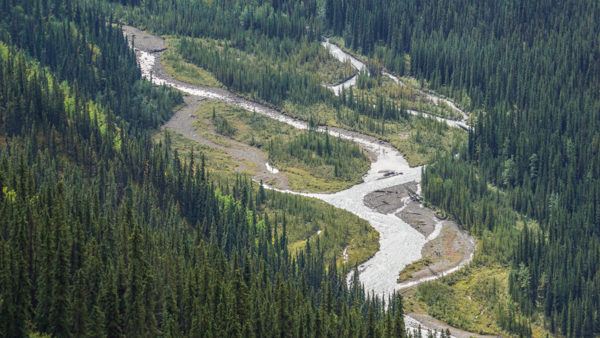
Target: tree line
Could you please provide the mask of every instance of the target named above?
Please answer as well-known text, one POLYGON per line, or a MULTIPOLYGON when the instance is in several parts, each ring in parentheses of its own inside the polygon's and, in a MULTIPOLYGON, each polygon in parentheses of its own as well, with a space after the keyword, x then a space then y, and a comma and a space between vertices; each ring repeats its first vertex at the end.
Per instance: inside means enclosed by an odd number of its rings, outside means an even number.
POLYGON ((277 166, 279 163, 286 164, 290 162, 298 162, 316 168, 324 169, 332 172, 323 172, 319 174, 324 177, 331 176, 337 178, 342 178, 349 181, 356 179, 356 172, 362 172, 368 161, 366 156, 358 145, 336 137, 332 137, 327 133, 323 133, 312 129, 305 133, 300 134, 288 141, 281 142, 276 138, 270 140, 267 146, 267 150, 269 154, 269 159, 277 166))
POLYGON ((211 180, 204 158, 193 154, 184 159, 171 150, 169 139, 156 144, 150 137, 153 127, 166 118, 181 99, 175 91, 145 83, 118 25, 91 3, 59 0, 18 2, 2 0, 0 66, 0 333, 13 337, 34 335, 73 336, 235 336, 348 336, 390 337, 405 336, 401 296, 395 295, 385 301, 366 294, 356 280, 348 286, 334 259, 326 260, 319 242, 310 242, 297 256, 288 252, 285 224, 274 224, 261 213, 261 205, 268 202, 269 195, 245 179, 220 185, 211 180), (25 27, 24 23, 32 23, 25 38, 16 27, 25 27))
POLYGON ((600 115, 600 65, 595 42, 600 26, 595 18, 600 12, 599 3, 592 1, 532 1, 525 3, 507 0, 490 3, 423 1, 394 2, 351 0, 329 0, 326 4, 326 22, 331 31, 344 37, 347 45, 380 60, 389 70, 427 79, 433 87, 449 95, 466 93, 472 100, 471 110, 477 111, 473 132, 460 158, 473 168, 448 168, 449 163, 457 167, 459 162, 442 159, 427 170, 431 172, 427 197, 445 208, 468 226, 477 228, 493 228, 495 223, 506 223, 505 206, 539 223, 541 229, 523 231, 511 247, 510 262, 513 270, 510 281, 511 296, 526 314, 543 313, 550 331, 570 336, 586 336, 598 334, 599 279, 600 201, 600 115), (487 183, 493 184, 500 192, 482 194, 487 183), (410 55, 410 72, 406 67, 406 55, 410 55), (496 205, 500 197, 508 202, 496 205))
MULTIPOLYGON (((307 11, 288 2, 259 2, 257 6, 272 7, 273 22, 294 18, 306 30, 272 32, 268 25, 248 25, 233 34, 231 26, 217 26, 191 33, 174 22, 195 24, 172 16, 168 25, 158 19, 153 27, 155 31, 195 36, 206 34, 223 37, 260 35, 270 37, 279 34, 293 39, 318 38, 321 33, 331 33, 343 37, 346 46, 369 56, 394 73, 426 79, 432 87, 447 95, 459 98, 468 97, 466 109, 477 112, 467 146, 460 158, 474 168, 442 171, 429 197, 436 200, 473 227, 493 229, 496 222, 506 223, 503 205, 494 205, 492 192, 483 194, 483 185, 489 182, 500 190, 496 197, 506 194, 509 208, 540 223, 539 235, 531 235, 528 230, 519 235, 523 237, 508 255, 514 276, 530 273, 527 283, 516 283, 517 277, 511 277, 511 296, 526 313, 544 312, 550 330, 569 336, 580 336, 599 332, 597 316, 598 300, 600 271, 598 266, 600 169, 600 118, 597 113, 600 109, 600 66, 596 41, 600 30, 598 19, 600 9, 597 1, 553 1, 536 0, 525 3, 514 0, 483 2, 456 1, 449 4, 441 0, 409 1, 326 0, 322 12, 307 11), (467 172, 477 172, 476 183, 460 186, 467 172), (460 191, 462 197, 457 201, 448 201, 452 191, 460 191), (468 206, 470 197, 478 201, 476 210, 468 206)), ((325 99, 347 101, 332 105, 339 117, 350 123, 359 123, 361 114, 380 117, 381 124, 370 121, 369 131, 385 130, 385 119, 401 117, 397 112, 374 114, 373 106, 380 98, 371 98, 363 104, 349 92, 339 98, 331 97, 325 99), (359 112, 354 112, 353 105, 360 105, 359 112)), ((157 13, 153 8, 141 6, 132 13, 157 13)), ((178 8, 162 2, 164 12, 175 13, 178 8)), ((232 22, 244 16, 234 10, 230 13, 232 22)), ((214 22, 197 12, 201 22, 214 22)), ((205 13, 220 10, 216 4, 205 13)), ((368 82, 361 78, 361 86, 368 86, 368 82)), ((439 167, 446 167, 445 160, 441 160, 439 167)))

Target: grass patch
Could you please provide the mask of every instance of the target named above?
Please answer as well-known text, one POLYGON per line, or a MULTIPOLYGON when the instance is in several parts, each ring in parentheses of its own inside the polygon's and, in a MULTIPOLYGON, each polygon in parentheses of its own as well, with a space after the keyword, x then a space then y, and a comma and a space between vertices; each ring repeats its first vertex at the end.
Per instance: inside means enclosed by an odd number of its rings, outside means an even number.
MULTIPOLYGON (((351 213, 334 207, 322 201, 313 198, 270 191, 266 191, 267 197, 266 202, 258 208, 266 214, 273 225, 277 226, 280 233, 283 229, 283 218, 285 217, 290 252, 294 253, 304 248, 308 239, 313 247, 319 246, 323 251, 326 259, 337 257, 338 264, 343 265, 342 252, 347 246, 349 258, 348 267, 364 262, 379 250, 379 235, 366 221, 351 213)), ((220 150, 201 145, 177 133, 169 133, 171 147, 178 153, 181 158, 186 158, 193 148, 197 163, 201 155, 205 156, 207 172, 217 184, 222 186, 236 179, 239 175, 237 169, 240 164, 228 154, 220 150)), ((155 134, 155 142, 163 142, 165 135, 165 131, 155 134)), ((254 194, 259 194, 259 184, 254 184, 254 194)), ((251 166, 251 163, 244 163, 244 166, 251 166)))
POLYGON ((429 314, 453 326, 465 329, 468 331, 483 334, 494 334, 502 331, 495 321, 495 310, 494 306, 503 295, 501 291, 506 287, 507 279, 507 271, 500 268, 482 268, 468 275, 451 285, 438 281, 422 284, 417 289, 417 299, 425 304, 429 314))
POLYGON ((422 118, 410 118, 410 128, 404 128, 399 132, 395 133, 391 132, 386 133, 385 138, 404 155, 406 159, 411 166, 417 166, 429 163, 434 159, 436 153, 439 151, 451 152, 454 146, 460 144, 466 140, 467 135, 464 131, 457 128, 451 128, 442 123, 430 119, 422 118))
POLYGON ((467 135, 463 130, 449 127, 445 124, 432 119, 410 116, 403 120, 385 122, 383 133, 380 128, 381 122, 367 116, 361 115, 344 108, 338 110, 325 104, 306 106, 297 105, 287 101, 283 107, 283 111, 292 116, 307 120, 312 120, 321 125, 327 125, 357 131, 380 139, 389 142, 401 152, 411 167, 423 165, 431 162, 438 151, 451 151, 454 146, 466 140, 467 135))
MULTIPOLYGON (((501 324, 510 316, 524 320, 520 314, 518 308, 510 299, 508 292, 508 268, 497 264, 487 266, 474 262, 472 265, 441 279, 419 285, 416 289, 412 289, 405 293, 405 304, 407 312, 413 312, 426 313, 457 328, 480 334, 505 335, 511 336, 501 324)), ((537 337, 544 337, 548 332, 544 329, 540 318, 531 322, 532 336, 537 337)))
POLYGON ((412 263, 407 266, 401 271, 397 280, 398 283, 400 283, 408 280, 412 278, 414 273, 423 269, 432 264, 432 260, 428 257, 424 257, 412 263))
POLYGON ((250 112, 243 109, 216 102, 207 102, 200 107, 196 114, 198 118, 196 125, 199 133, 215 142, 222 137, 230 138, 265 151, 269 156, 269 162, 287 176, 291 189, 299 191, 326 192, 343 190, 361 181, 362 177, 368 170, 370 166, 369 159, 356 144, 320 133, 300 130, 256 113, 250 112))
MULTIPOLYGON (((218 182, 225 182, 234 179, 237 174, 251 174, 251 170, 239 172, 238 169, 241 166, 252 169, 253 163, 247 162, 241 163, 233 158, 224 151, 199 144, 191 140, 176 132, 170 132, 171 146, 180 156, 186 156, 193 150, 196 155, 196 161, 203 155, 206 161, 208 173, 218 182)), ((155 136, 156 141, 164 139, 165 133, 161 132, 155 136)))
MULTIPOLYGON (((302 168, 291 166, 277 166, 286 174, 290 188, 295 191, 326 192, 332 192, 344 190, 355 184, 355 182, 347 182, 336 180, 330 180, 314 176, 310 171, 302 168)), ((315 166, 314 171, 318 173, 319 168, 315 166)), ((328 171, 329 168, 324 168, 328 171)))
POLYGON ((213 87, 223 87, 221 83, 209 72, 197 66, 185 61, 177 51, 176 47, 178 40, 174 38, 167 38, 166 40, 169 47, 161 56, 161 64, 168 75, 180 81, 194 85, 213 87))

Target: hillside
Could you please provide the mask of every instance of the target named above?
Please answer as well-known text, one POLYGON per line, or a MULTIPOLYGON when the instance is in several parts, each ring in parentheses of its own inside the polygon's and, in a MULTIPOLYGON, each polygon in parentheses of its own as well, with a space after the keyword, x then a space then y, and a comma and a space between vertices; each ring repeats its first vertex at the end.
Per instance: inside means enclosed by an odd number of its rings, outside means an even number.
POLYGON ((211 0, 0 0, 0 337, 330 337, 409 337, 532 336, 594 337, 600 335, 600 48, 600 2, 592 0, 501 0, 494 2, 423 0, 211 0))

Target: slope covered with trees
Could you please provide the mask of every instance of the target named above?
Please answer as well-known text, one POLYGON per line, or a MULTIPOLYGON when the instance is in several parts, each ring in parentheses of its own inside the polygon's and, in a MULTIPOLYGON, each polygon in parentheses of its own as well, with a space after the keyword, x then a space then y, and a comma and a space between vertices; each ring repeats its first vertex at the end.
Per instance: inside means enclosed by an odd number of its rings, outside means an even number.
POLYGON ((400 296, 394 296, 386 312, 381 301, 367 297, 357 283, 347 286, 334 261, 325 261, 319 242, 309 244, 296 257, 287 252, 287 233, 261 215, 258 207, 268 196, 255 190, 244 179, 222 186, 212 182, 201 159, 192 157, 183 160, 170 150, 169 141, 157 145, 150 140, 148 128, 157 126, 180 100, 179 94, 165 88, 154 88, 143 80, 119 27, 92 4, 59 0, 19 2, 1 1, 0 99, 0 333, 14 338, 37 333, 58 336, 307 336, 326 335, 395 336, 405 334, 400 296))
MULTIPOLYGON (((209 70, 224 86, 282 107, 299 116, 314 118, 318 106, 326 120, 387 138, 406 117, 401 105, 368 91, 373 84, 362 75, 359 91, 347 91, 336 97, 323 88, 313 69, 240 61, 238 51, 250 51, 262 45, 274 50, 271 56, 281 62, 296 43, 309 49, 327 32, 343 37, 346 46, 367 55, 392 72, 428 80, 432 87, 467 104, 477 115, 467 143, 454 154, 442 154, 425 172, 422 185, 426 197, 483 238, 483 249, 498 262, 511 266, 510 295, 522 314, 543 314, 551 331, 575 338, 600 334, 600 53, 598 49, 600 6, 599 1, 511 0, 487 2, 427 0, 423 1, 345 0, 308 1, 264 1, 122 0, 120 5, 99 1, 0 0, 0 331, 8 336, 23 336, 36 331, 61 336, 105 335, 240 336, 322 335, 397 336, 403 334, 401 297, 394 297, 387 312, 381 301, 367 297, 358 285, 347 286, 332 257, 329 265, 320 244, 311 242, 295 257, 290 253, 283 219, 276 225, 260 212, 268 196, 243 179, 222 186, 211 180, 200 157, 182 159, 170 150, 170 141, 156 145, 147 132, 165 120, 181 99, 178 93, 143 82, 133 54, 108 9, 118 17, 158 33, 229 40, 232 49, 206 48, 191 39, 183 39, 177 48, 184 60, 209 70)), ((519 317, 501 324, 509 331, 526 336, 531 331, 519 317)), ((302 139, 296 141, 310 151, 320 140, 302 139)))
POLYGON ((205 137, 210 138, 216 137, 217 142, 221 136, 241 142, 265 152, 271 165, 285 172, 292 189, 296 191, 304 189, 318 189, 315 191, 340 190, 360 182, 362 177, 368 170, 370 166, 369 158, 357 144, 325 133, 319 132, 312 126, 307 130, 299 130, 284 123, 278 122, 262 115, 239 108, 222 104, 207 102, 200 107, 195 114, 201 119, 194 123, 197 131, 205 137), (214 128, 214 135, 204 130, 214 128))
MULTIPOLYGON (((460 132, 453 131, 434 121, 409 118, 404 109, 434 109, 442 115, 447 115, 440 107, 420 102, 415 103, 416 95, 410 91, 399 93, 393 90, 347 90, 337 97, 322 85, 346 74, 345 67, 331 62, 331 57, 324 57, 325 50, 319 45, 324 31, 324 8, 315 5, 314 1, 255 1, 223 1, 201 2, 190 0, 165 1, 157 0, 126 6, 114 5, 114 14, 128 24, 149 30, 154 34, 163 34, 170 43, 169 49, 164 55, 169 76, 195 82, 191 74, 207 80, 206 70, 215 78, 199 84, 216 84, 214 80, 240 95, 276 106, 287 114, 322 125, 334 125, 382 138, 398 147, 412 165, 420 165, 429 161, 437 149, 451 147, 460 132), (294 26, 304 26, 303 30, 287 29, 289 21, 294 26), (173 57, 177 58, 178 67, 172 67, 173 57), (239 24, 252 21, 252 24, 239 24)), ((381 70, 379 63, 369 64, 370 68, 381 70)))
MULTIPOLYGON (((493 2, 447 1, 438 0, 414 1, 326 0, 321 19, 318 11, 305 11, 291 2, 258 2, 256 7, 269 8, 268 12, 249 10, 253 19, 256 13, 271 13, 272 24, 292 17, 306 24, 308 31, 272 30, 261 24, 246 25, 247 30, 233 35, 284 36, 293 39, 312 38, 326 32, 342 36, 346 46, 369 56, 394 73, 426 79, 432 87, 464 104, 468 110, 477 112, 469 139, 458 160, 443 155, 424 178, 424 191, 429 199, 443 207, 472 230, 483 235, 491 233, 495 243, 514 243, 509 245, 498 245, 496 259, 514 266, 510 286, 512 298, 526 314, 543 313, 550 330, 570 336, 597 335, 600 282, 600 229, 600 67, 598 47, 600 4, 596 1, 554 1, 538 0, 525 2, 506 0, 493 2), (539 228, 515 228, 522 216, 538 221, 539 228)), ((373 103, 381 102, 382 108, 388 104, 376 97, 363 97, 352 92, 343 94, 335 107, 337 120, 349 125, 369 125, 368 130, 385 136, 385 123, 363 122, 364 115, 379 121, 401 117, 393 109, 373 109, 373 103)), ((153 27, 158 31, 194 35, 172 24, 153 27)), ((175 7, 163 2, 165 12, 175 12, 175 7)))
POLYGON ((510 286, 513 298, 525 313, 543 312, 550 330, 569 336, 589 336, 600 333, 598 314, 600 287, 600 114, 600 56, 598 47, 600 4, 596 1, 505 1, 487 2, 401 1, 327 0, 326 19, 329 30, 344 37, 347 45, 377 58, 388 68, 400 74, 408 74, 428 79, 434 87, 456 97, 468 96, 474 109, 479 110, 477 122, 462 157, 474 168, 450 165, 447 157, 429 169, 431 173, 425 180, 427 197, 444 207, 466 224, 492 229, 505 221, 506 215, 486 191, 488 181, 501 190, 509 207, 540 222, 540 229, 524 229, 520 239, 510 246, 513 269, 510 286), (481 207, 474 210, 472 203, 474 198, 481 207))

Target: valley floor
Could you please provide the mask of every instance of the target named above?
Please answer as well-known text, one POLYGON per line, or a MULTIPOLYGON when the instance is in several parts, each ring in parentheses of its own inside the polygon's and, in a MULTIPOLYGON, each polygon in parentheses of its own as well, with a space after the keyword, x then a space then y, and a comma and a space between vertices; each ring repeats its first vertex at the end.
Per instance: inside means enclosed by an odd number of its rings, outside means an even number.
MULTIPOLYGON (((378 162, 373 157, 389 157, 395 150, 390 146, 369 136, 334 128, 328 132, 356 141, 371 153, 372 167, 362 188, 351 194, 360 199, 356 205, 347 202, 344 192, 332 195, 314 194, 303 194, 312 197, 316 197, 368 220, 380 233, 380 251, 369 261, 359 267, 362 281, 369 290, 369 280, 381 280, 380 272, 393 272, 392 280, 374 288, 378 293, 413 287, 427 281, 436 279, 465 265, 472 259, 475 246, 472 238, 451 221, 442 219, 431 210, 410 198, 405 188, 409 187, 410 191, 417 191, 421 168, 410 168, 398 153, 401 162, 390 167, 402 169, 397 171, 377 167, 385 163, 390 164, 398 160, 378 162), (382 271, 369 273, 372 267, 383 267, 370 261, 385 262, 382 271), (399 256, 403 244, 410 244, 403 255, 399 256), (397 275, 403 267, 410 273, 397 275), (381 198, 382 191, 392 199, 381 198), (393 266, 389 265, 391 257, 402 258, 393 260, 393 266), (399 225, 403 230, 391 228, 399 225), (369 279, 371 274, 377 278, 369 279), (338 201, 337 195, 342 199, 338 201)), ((216 99, 248 109, 263 110, 263 114, 273 118, 273 114, 281 114, 269 108, 264 108, 255 103, 249 103, 224 89, 195 86, 173 79, 160 64, 160 54, 156 53, 157 60, 153 61, 150 75, 156 83, 167 83, 190 93, 185 99, 185 104, 163 128, 177 133, 204 146, 217 150, 232 158, 236 164, 233 171, 249 173, 256 180, 261 180, 285 190, 290 186, 288 180, 269 165, 264 152, 240 142, 229 140, 224 144, 204 135, 194 126, 197 122, 196 110, 208 99, 216 99), (202 95, 193 95, 199 91, 202 95)), ((135 48, 149 52, 159 52, 166 48, 164 41, 131 27, 124 27, 127 35, 136 35, 135 48)), ((444 325, 425 314, 412 314, 406 319, 408 327, 418 327, 435 329, 450 328, 453 335, 462 336, 471 334, 444 325)), ((278 120, 297 127, 305 123, 288 117, 278 116, 278 120)), ((346 256, 347 248, 341 256, 346 256)))
POLYGON ((233 171, 251 175, 255 180, 264 182, 270 185, 283 189, 289 189, 287 176, 276 173, 267 167, 268 160, 265 153, 256 148, 234 140, 228 139, 226 143, 220 142, 215 142, 208 138, 194 126, 198 119, 196 112, 202 104, 206 104, 206 100, 195 96, 186 95, 184 98, 184 104, 161 129, 177 133, 188 139, 197 143, 222 152, 226 154, 232 158, 237 166, 233 171))

